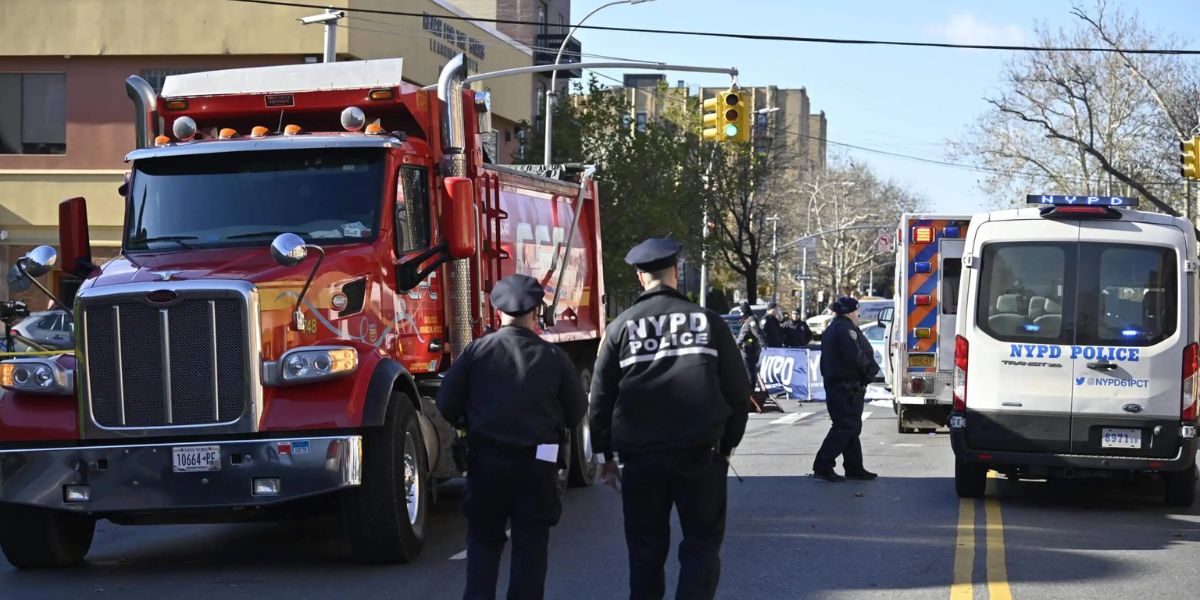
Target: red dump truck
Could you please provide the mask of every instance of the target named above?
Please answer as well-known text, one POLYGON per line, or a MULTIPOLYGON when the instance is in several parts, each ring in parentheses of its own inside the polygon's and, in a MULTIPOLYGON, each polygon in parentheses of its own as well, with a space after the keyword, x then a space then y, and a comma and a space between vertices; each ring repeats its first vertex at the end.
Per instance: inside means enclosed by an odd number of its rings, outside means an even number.
MULTIPOLYGON (((125 82, 137 113, 138 147, 130 155, 121 255, 102 266, 92 265, 84 199, 69 199, 60 205, 61 248, 39 247, 18 261, 15 279, 29 284, 56 265, 63 271, 60 305, 73 307, 77 338, 74 355, 15 358, 0 365, 0 547, 15 567, 53 566, 78 562, 87 554, 98 518, 121 524, 189 523, 272 518, 289 511, 340 510, 352 550, 363 562, 411 562, 421 551, 438 482, 461 475, 450 453, 457 431, 438 414, 434 401, 441 375, 470 341, 500 326, 487 294, 497 280, 516 271, 540 278, 548 289, 542 335, 571 354, 586 386, 604 323, 604 293, 597 194, 589 168, 564 166, 546 171, 491 165, 483 142, 488 136, 490 97, 466 87, 462 57, 447 64, 437 85, 422 88, 403 82, 401 59, 239 69, 169 76, 160 95, 136 75, 125 82)), ((595 472, 586 422, 573 430, 563 483, 587 484, 595 472)))

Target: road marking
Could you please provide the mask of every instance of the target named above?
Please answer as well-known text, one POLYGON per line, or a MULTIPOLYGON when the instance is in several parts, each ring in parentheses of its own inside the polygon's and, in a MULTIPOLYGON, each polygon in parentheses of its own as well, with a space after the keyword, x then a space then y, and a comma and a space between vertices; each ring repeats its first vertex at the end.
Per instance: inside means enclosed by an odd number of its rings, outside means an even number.
POLYGON ((954 578, 950 591, 950 600, 973 600, 973 589, 972 578, 975 556, 975 504, 973 499, 961 498, 959 504, 959 512, 955 556, 953 571, 954 578))
MULTIPOLYGON (((453 555, 448 560, 462 560, 468 557, 468 551, 464 549, 464 550, 453 555)), ((506 536, 511 536, 511 528, 505 530, 506 536)))
MULTIPOLYGON (((987 562, 986 560, 989 600, 1011 600, 1012 596, 1010 586, 1007 580, 1007 572, 1002 517, 1000 503, 997 498, 987 498, 985 501, 987 562)), ((989 471, 989 478, 996 478, 995 471, 989 471)))
POLYGON ((869 411, 864 411, 862 416, 862 420, 865 420, 869 418, 869 417, 872 413, 869 411))
POLYGON ((812 412, 802 412, 800 413, 792 413, 780 418, 774 420, 769 423, 772 425, 790 425, 815 413, 812 412))

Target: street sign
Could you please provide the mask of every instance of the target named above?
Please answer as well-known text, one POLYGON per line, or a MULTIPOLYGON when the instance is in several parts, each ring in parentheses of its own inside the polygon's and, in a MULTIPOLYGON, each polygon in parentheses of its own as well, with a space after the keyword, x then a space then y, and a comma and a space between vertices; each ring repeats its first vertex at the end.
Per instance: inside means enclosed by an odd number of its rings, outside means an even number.
POLYGON ((797 241, 798 247, 802 249, 806 248, 810 251, 815 251, 818 247, 818 241, 817 237, 806 237, 808 238, 803 238, 797 241))
POLYGON ((879 234, 876 243, 877 250, 881 252, 890 252, 895 250, 895 239, 893 235, 889 233, 879 234))

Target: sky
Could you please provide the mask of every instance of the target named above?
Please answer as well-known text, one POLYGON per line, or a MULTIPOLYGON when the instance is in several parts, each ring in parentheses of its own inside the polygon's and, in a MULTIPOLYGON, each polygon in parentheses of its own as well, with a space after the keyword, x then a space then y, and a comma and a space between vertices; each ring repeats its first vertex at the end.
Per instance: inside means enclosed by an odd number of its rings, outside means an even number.
MULTIPOLYGON (((867 163, 879 174, 927 197, 931 211, 967 214, 989 208, 994 202, 980 188, 981 173, 838 146, 836 142, 941 161, 947 160, 944 140, 959 138, 987 108, 983 98, 998 91, 1001 71, 1014 53, 1008 51, 852 46, 580 30, 576 35, 585 53, 687 65, 737 67, 741 86, 806 87, 814 112, 825 111, 828 122, 829 153, 842 152, 856 161, 867 163)), ((1035 28, 1073 28, 1072 2, 1064 0, 1012 0, 1003 2, 930 0, 889 1, 861 0, 849 8, 839 2, 799 0, 655 0, 634 5, 615 5, 597 12, 585 24, 817 37, 988 44, 1029 44, 1036 38, 1035 28)), ((1200 48, 1189 33, 1196 0, 1109 1, 1109 5, 1136 11, 1146 27, 1186 39, 1188 48, 1200 48)), ((670 85, 681 79, 692 85, 718 86, 728 84, 728 75, 667 72, 670 85)), ((572 0, 573 23, 608 0, 572 0)), ((623 70, 604 70, 605 74, 620 79, 623 70)))

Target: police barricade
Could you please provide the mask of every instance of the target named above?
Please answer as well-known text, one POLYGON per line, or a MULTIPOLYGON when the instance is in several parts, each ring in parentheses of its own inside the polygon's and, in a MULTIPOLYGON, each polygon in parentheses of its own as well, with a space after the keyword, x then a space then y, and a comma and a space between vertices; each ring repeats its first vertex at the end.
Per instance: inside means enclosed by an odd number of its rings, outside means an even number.
MULTIPOLYGON (((799 401, 826 401, 826 396, 820 369, 821 350, 813 348, 775 348, 769 347, 763 349, 758 363, 759 375, 770 394, 777 397, 782 396, 799 401)), ((879 386, 871 386, 867 388, 866 400, 890 399, 891 395, 879 386)))

